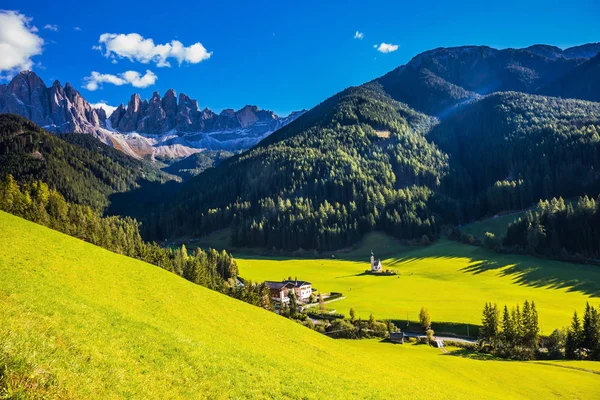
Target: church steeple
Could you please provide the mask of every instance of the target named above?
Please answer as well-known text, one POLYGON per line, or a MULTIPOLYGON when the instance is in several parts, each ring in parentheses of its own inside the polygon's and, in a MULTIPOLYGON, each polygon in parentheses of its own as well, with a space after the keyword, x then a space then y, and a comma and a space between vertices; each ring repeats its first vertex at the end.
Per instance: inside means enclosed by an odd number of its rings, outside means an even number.
POLYGON ((371 251, 371 256, 370 260, 371 262, 371 266, 372 268, 375 264, 374 254, 372 250, 371 251))

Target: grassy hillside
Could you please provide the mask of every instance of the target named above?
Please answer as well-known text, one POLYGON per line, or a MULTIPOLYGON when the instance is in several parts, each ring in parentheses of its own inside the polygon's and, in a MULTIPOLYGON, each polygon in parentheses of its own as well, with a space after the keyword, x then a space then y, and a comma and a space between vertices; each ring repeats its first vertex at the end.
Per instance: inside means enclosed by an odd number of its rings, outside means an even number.
POLYGON ((431 399, 444 398, 597 398, 600 394, 598 375, 584 370, 520 362, 480 361, 443 354, 435 349, 422 346, 397 346, 370 341, 335 341, 278 316, 192 284, 157 267, 117 255, 10 215, 0 212, 0 397, 95 398, 389 398, 431 399))
POLYGON ((347 315, 352 306, 360 317, 366 318, 373 312, 377 318, 402 319, 418 320, 418 312, 423 305, 430 310, 434 321, 471 323, 479 324, 484 303, 490 301, 511 306, 528 299, 535 301, 539 313, 540 325, 544 334, 550 334, 553 329, 568 325, 574 309, 579 309, 589 300, 600 304, 600 268, 594 266, 573 264, 544 260, 526 256, 496 254, 477 247, 441 240, 430 246, 402 252, 393 257, 382 260, 383 267, 398 270, 400 276, 383 276, 361 275, 369 266, 369 260, 366 256, 362 262, 332 259, 309 260, 289 259, 237 258, 241 276, 255 280, 275 280, 290 276, 310 281, 318 290, 343 292, 347 299, 333 303, 330 306, 347 315))

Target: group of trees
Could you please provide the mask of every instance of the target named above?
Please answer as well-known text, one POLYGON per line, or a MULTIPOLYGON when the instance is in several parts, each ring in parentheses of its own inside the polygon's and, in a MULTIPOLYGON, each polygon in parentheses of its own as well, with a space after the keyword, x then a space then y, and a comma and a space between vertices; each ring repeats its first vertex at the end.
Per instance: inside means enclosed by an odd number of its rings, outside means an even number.
POLYGON ((482 349, 506 357, 521 359, 533 359, 538 349, 539 331, 538 315, 535 304, 526 300, 521 308, 517 305, 509 311, 508 307, 505 305, 502 312, 502 317, 496 304, 488 303, 485 304, 482 315, 482 325, 480 329, 480 341, 482 349))
POLYGON ((484 306, 480 331, 480 349, 505 357, 523 359, 539 358, 544 359, 575 359, 600 360, 600 314, 596 308, 587 303, 582 321, 575 311, 570 327, 555 330, 547 337, 541 337, 539 333, 538 316, 534 302, 525 301, 521 309, 517 306, 510 311, 505 304, 501 317, 497 304, 488 303, 484 306))
POLYGON ((508 248, 515 247, 521 250, 525 250, 535 255, 539 255, 567 260, 590 259, 600 259, 600 201, 585 196, 579 198, 575 204, 567 203, 561 198, 554 198, 549 201, 540 201, 536 210, 527 212, 525 216, 509 226, 503 245, 508 248))
POLYGON ((370 315, 368 320, 364 320, 352 316, 352 309, 350 319, 336 319, 326 326, 323 330, 326 335, 333 338, 357 339, 370 338, 385 338, 389 333, 396 330, 395 326, 389 321, 383 322, 377 321, 373 314, 370 315))
POLYGON ((597 309, 587 303, 584 314, 582 323, 575 311, 571 325, 567 331, 564 342, 565 356, 569 359, 584 359, 600 361, 600 315, 597 309))
MULTIPOLYGON (((372 313, 367 321, 356 317, 356 311, 351 308, 349 314, 349 318, 342 314, 328 312, 321 293, 318 297, 319 307, 317 312, 314 307, 302 307, 293 290, 288 293, 289 302, 279 304, 279 315, 298 322, 309 328, 333 338, 353 339, 372 338, 376 337, 385 338, 391 332, 397 331, 392 321, 381 322, 376 320, 375 316, 372 313), (318 322, 315 324, 311 318, 316 318, 318 322)), ((316 301, 314 295, 312 299, 316 301)))
MULTIPOLYGON (((227 282, 227 287, 225 293, 229 294, 232 297, 250 304, 267 309, 267 310, 274 311, 274 306, 269 289, 264 282, 254 282, 247 280, 243 281, 243 285, 239 285, 237 281, 233 278, 230 278, 227 282)), ((241 277, 237 279, 241 281, 241 277)))
POLYGON ((148 262, 175 273, 194 283, 216 290, 231 294, 235 297, 262 306, 268 306, 264 299, 265 287, 255 284, 246 285, 243 290, 235 289, 235 279, 239 271, 234 258, 225 251, 218 252, 213 249, 206 251, 199 249, 189 255, 184 245, 179 248, 166 248, 143 240, 139 232, 139 224, 134 219, 118 217, 102 217, 89 206, 70 203, 57 191, 49 188, 44 182, 36 181, 19 185, 11 175, 6 175, 0 182, 0 209, 107 249, 111 251, 148 262))

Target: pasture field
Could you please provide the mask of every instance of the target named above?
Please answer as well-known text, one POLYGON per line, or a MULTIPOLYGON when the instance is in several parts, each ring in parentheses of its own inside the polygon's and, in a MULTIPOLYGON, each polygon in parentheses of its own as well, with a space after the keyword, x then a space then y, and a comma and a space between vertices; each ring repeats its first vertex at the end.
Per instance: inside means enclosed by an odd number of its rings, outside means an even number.
POLYGON ((451 399, 474 398, 503 399, 550 398, 591 399, 600 397, 599 375, 586 370, 523 362, 484 361, 445 354, 426 346, 389 344, 376 341, 336 341, 269 312, 193 284, 157 267, 118 255, 16 217, 0 212, 0 372, 0 398, 158 398, 366 398, 451 399))
POLYGON ((600 305, 600 266, 572 264, 519 255, 497 254, 478 247, 445 240, 440 240, 429 246, 410 249, 402 248, 396 256, 382 260, 383 268, 394 269, 399 272, 399 276, 377 276, 361 274, 370 266, 368 256, 361 260, 270 258, 236 255, 242 277, 256 281, 277 280, 289 277, 310 281, 315 288, 325 292, 334 291, 343 293, 346 299, 332 303, 329 307, 347 315, 350 308, 354 308, 358 316, 366 319, 372 312, 378 319, 417 320, 420 307, 425 306, 430 312, 434 321, 480 324, 483 305, 489 301, 511 307, 526 300, 535 301, 538 310, 541 329, 544 334, 550 334, 553 329, 569 325, 574 310, 581 312, 587 301, 600 305))
POLYGON ((497 238, 501 238, 505 236, 510 224, 516 221, 524 215, 526 211, 520 211, 522 212, 517 212, 499 216, 471 223, 462 227, 460 232, 467 234, 471 234, 475 239, 484 240, 485 234, 487 232, 493 233, 497 238))

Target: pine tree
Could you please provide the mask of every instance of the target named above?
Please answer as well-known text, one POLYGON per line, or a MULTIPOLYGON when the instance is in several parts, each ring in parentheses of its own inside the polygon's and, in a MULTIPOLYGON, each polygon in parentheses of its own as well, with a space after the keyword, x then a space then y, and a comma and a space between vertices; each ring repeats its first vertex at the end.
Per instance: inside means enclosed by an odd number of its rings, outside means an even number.
POLYGON ((538 315, 536 307, 534 301, 532 301, 531 304, 529 319, 528 326, 528 343, 531 349, 536 349, 538 345, 539 325, 538 315))
POLYGON ((508 308, 505 304, 503 312, 502 332, 503 340, 505 345, 510 347, 515 345, 516 340, 516 335, 515 328, 512 315, 508 312, 508 308))
POLYGON ((496 345, 498 340, 499 324, 499 314, 498 309, 496 304, 486 303, 483 310, 482 321, 482 327, 480 331, 481 339, 490 343, 494 348, 496 345))
POLYGON ((581 345, 586 351, 590 359, 598 359, 600 351, 600 319, 598 315, 598 311, 592 306, 590 306, 588 301, 585 309, 582 328, 582 341, 581 345))
POLYGON ((581 324, 576 311, 575 310, 573 317, 571 325, 567 333, 565 348, 566 357, 569 359, 579 359, 581 355, 581 350, 583 339, 583 332, 581 324))
POLYGON ((521 315, 522 313, 518 303, 513 310, 513 314, 512 316, 513 320, 513 324, 515 328, 515 345, 520 347, 523 343, 523 319, 521 315))

